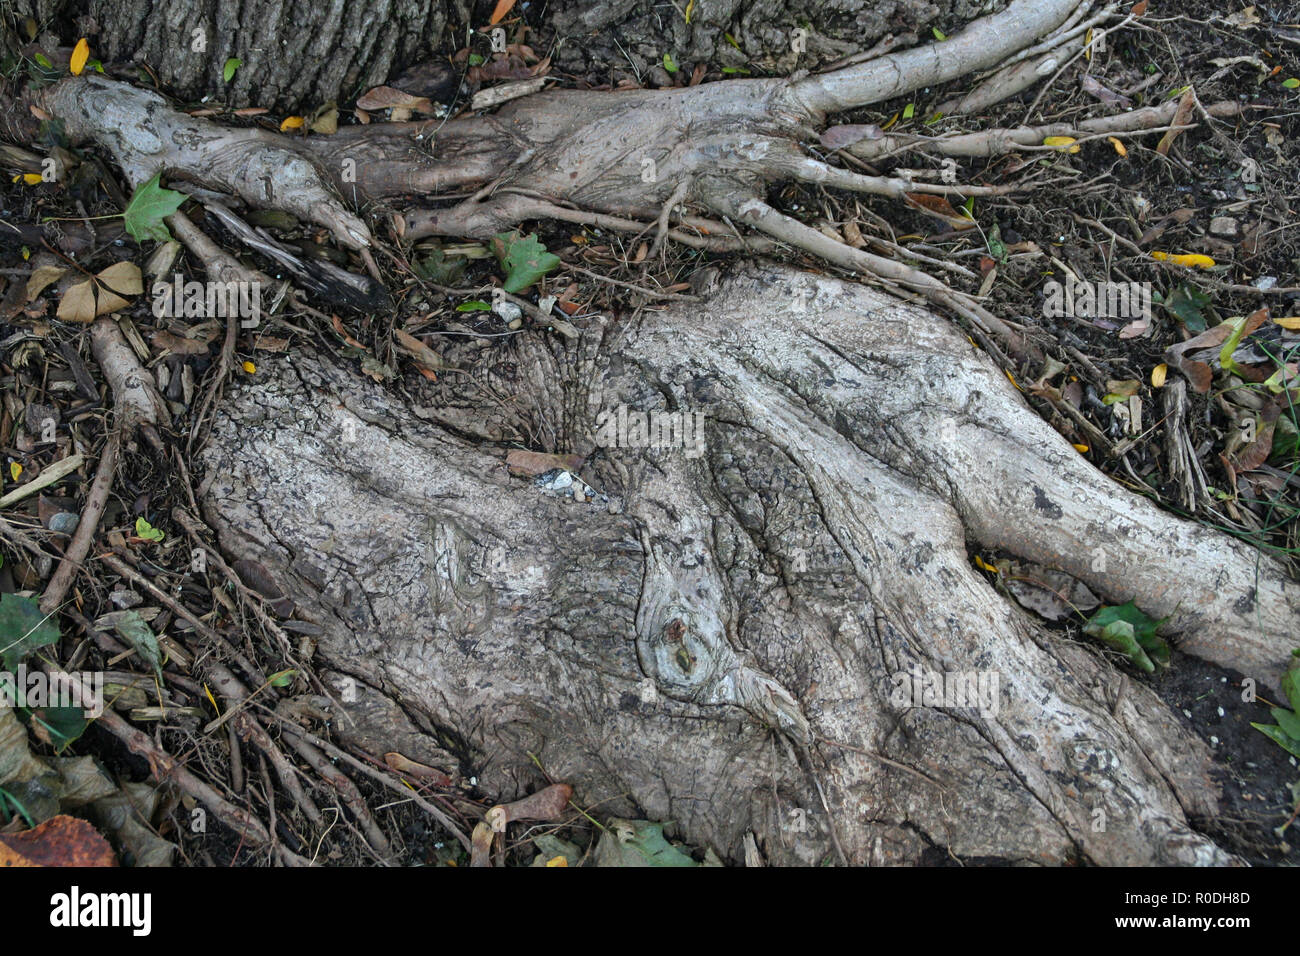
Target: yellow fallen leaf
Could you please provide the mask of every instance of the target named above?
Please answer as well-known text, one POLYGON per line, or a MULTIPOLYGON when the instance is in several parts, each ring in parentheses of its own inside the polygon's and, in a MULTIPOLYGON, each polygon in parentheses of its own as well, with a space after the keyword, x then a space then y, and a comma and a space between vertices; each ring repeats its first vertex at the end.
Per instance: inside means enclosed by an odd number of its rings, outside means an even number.
POLYGON ((1117 138, 1112 136, 1107 139, 1113 146, 1116 152, 1122 157, 1127 157, 1127 150, 1123 143, 1117 138))
POLYGON ((1207 269, 1216 265, 1216 261, 1209 256, 1200 254, 1176 254, 1172 255, 1159 251, 1154 251, 1149 255, 1157 261, 1168 261, 1174 264, 1190 268, 1194 267, 1207 269))
POLYGON ((250 375, 256 373, 256 367, 254 363, 250 361, 245 361, 242 366, 244 371, 250 375))
POLYGON ((1082 148, 1077 143, 1075 138, 1066 136, 1048 136, 1043 141, 1043 145, 1064 150, 1072 154, 1080 152, 1082 148))
POLYGON ((15 461, 10 463, 10 470, 11 476, 14 481, 18 481, 23 471, 23 467, 20 463, 15 461))
POLYGON ((70 71, 75 76, 82 73, 89 57, 89 46, 87 41, 83 36, 76 44, 70 59, 70 71))
POLYGON ((998 568, 986 562, 978 555, 976 555, 974 560, 977 567, 984 571, 994 574, 998 574, 999 572, 998 568))
POLYGON ((1154 388, 1162 388, 1167 380, 1168 366, 1163 363, 1154 367, 1151 374, 1151 383, 1154 388))
POLYGON ((1010 380, 1011 384, 1019 390, 1021 390, 1018 384, 1012 374, 1009 370, 1005 371, 1006 377, 1010 380))
POLYGON ((568 866, 567 859, 564 855, 559 855, 547 861, 546 867, 554 867, 567 868, 568 866))
POLYGON ((1289 330, 1300 330, 1300 316, 1290 316, 1288 317, 1279 317, 1272 320, 1275 324, 1289 330))
POLYGON ((282 132, 288 130, 301 128, 304 124, 304 118, 301 116, 289 116, 284 119, 280 125, 279 130, 282 132))
POLYGON ((1081 454, 1085 454, 1090 450, 1088 445, 1080 443, 1072 443, 1072 447, 1081 454))
POLYGON ((28 185, 38 185, 43 181, 40 174, 30 173, 26 174, 19 174, 14 176, 12 182, 17 183, 21 181, 28 185))

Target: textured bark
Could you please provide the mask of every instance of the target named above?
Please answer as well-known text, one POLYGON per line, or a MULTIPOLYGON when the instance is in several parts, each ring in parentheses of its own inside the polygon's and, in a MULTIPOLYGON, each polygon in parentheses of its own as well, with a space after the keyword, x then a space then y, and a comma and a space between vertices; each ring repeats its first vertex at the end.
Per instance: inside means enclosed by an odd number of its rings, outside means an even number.
MULTIPOLYGON (((75 19, 77 36, 89 36, 103 59, 146 64, 169 91, 196 99, 209 94, 234 103, 303 112, 330 102, 343 103, 406 67, 464 44, 466 26, 485 27, 494 3, 482 0, 357 0, 311 3, 304 0, 241 0, 238 4, 210 0, 14 0, 14 13, 48 25, 64 15, 75 19), (233 56, 243 63, 230 84, 221 77, 224 63, 233 56), (204 30, 206 50, 192 50, 193 30, 204 30)), ((885 36, 912 33, 926 36, 934 25, 948 32, 1005 4, 964 0, 891 0, 861 4, 860 0, 697 0, 688 24, 678 8, 647 0, 564 0, 513 11, 534 29, 530 41, 536 49, 552 51, 557 68, 600 84, 628 78, 650 83, 666 78, 661 65, 665 52, 688 71, 698 64, 768 75, 811 69, 863 51, 885 36), (794 30, 806 30, 804 53, 791 49, 794 30)))
POLYGON ((467 371, 405 403, 327 360, 291 356, 225 401, 204 460, 212 479, 204 507, 230 553, 263 562, 320 632, 317 657, 342 695, 358 690, 337 727, 375 750, 449 748, 486 791, 508 800, 542 783, 533 754, 552 777, 576 784, 578 803, 678 822, 684 837, 738 860, 747 831, 774 862, 814 862, 834 855, 834 835, 851 862, 913 863, 934 846, 960 856, 1107 863, 1224 863, 1231 858, 1186 822, 1216 811, 1206 749, 1144 684, 1135 681, 1111 716, 1121 676, 1096 650, 1048 632, 1005 601, 969 563, 967 539, 1060 565, 1115 602, 1134 596, 1150 614, 1167 614, 1185 649, 1274 683, 1300 618, 1279 570, 1237 541, 1174 519, 1100 476, 1028 408, 1000 372, 943 320, 858 286, 763 265, 724 281, 708 302, 587 327, 576 353, 538 335, 449 355, 467 371), (622 405, 638 411, 701 411, 707 419, 705 454, 594 446, 597 413, 622 405), (912 670, 996 672, 1002 687, 996 711, 891 704, 892 674, 912 670), (584 476, 601 495, 584 503, 508 476, 494 443, 588 455, 584 476), (1096 546, 1109 556, 1105 573, 1088 560, 1096 546))
POLYGON ((92 0, 85 4, 67 4, 67 8, 87 10, 101 57, 147 64, 170 92, 195 98, 212 93, 235 104, 287 109, 308 109, 356 97, 368 87, 383 83, 394 68, 428 57, 441 46, 451 4, 432 0, 381 0, 309 2, 302 0, 242 0, 238 4, 213 0, 92 0), (229 57, 243 61, 230 84, 224 82, 222 72, 229 57), (192 49, 195 29, 203 32, 205 50, 192 49))

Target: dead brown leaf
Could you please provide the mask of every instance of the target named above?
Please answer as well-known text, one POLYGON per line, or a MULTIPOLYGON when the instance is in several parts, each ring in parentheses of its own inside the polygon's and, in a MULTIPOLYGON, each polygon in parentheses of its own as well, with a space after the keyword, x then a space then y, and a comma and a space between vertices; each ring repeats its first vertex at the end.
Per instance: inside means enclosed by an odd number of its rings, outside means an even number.
POLYGON ((16 833, 0 833, 0 867, 116 867, 117 860, 109 843, 89 822, 62 814, 45 821, 33 829, 16 833))

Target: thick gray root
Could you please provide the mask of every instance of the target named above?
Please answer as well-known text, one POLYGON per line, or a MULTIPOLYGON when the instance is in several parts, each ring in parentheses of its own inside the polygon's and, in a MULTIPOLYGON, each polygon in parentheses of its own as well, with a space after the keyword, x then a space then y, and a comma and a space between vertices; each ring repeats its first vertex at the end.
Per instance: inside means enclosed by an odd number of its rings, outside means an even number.
POLYGON ((1001 546, 1074 571, 1114 601, 1133 596, 1152 614, 1171 612, 1184 647, 1267 680, 1277 675, 1300 619, 1276 567, 1214 532, 1175 520, 1099 475, 1029 410, 1003 376, 940 318, 857 286, 766 265, 724 280, 709 302, 588 327, 575 351, 539 334, 455 357, 466 370, 407 405, 344 368, 299 355, 267 368, 223 402, 204 461, 213 478, 204 507, 230 553, 263 562, 320 631, 318 657, 347 708, 337 732, 373 749, 435 759, 449 748, 488 793, 508 799, 542 783, 534 757, 552 778, 574 783, 579 805, 677 822, 681 837, 738 860, 748 831, 773 862, 815 862, 842 854, 852 863, 913 863, 929 850, 1034 862, 1225 864, 1233 858, 1186 822, 1216 810, 1207 749, 1140 680, 1114 706, 1122 675, 1095 649, 1049 632, 1007 602, 968 560, 967 540, 1001 546), (631 434, 599 450, 597 417, 623 405, 633 412, 703 414, 703 445, 644 450, 631 434), (602 497, 582 502, 506 474, 505 447, 586 454, 583 475, 602 497), (979 674, 998 691, 973 707, 898 698, 897 674, 979 674), (1091 571, 1095 547, 1107 554, 1107 571, 1091 571))

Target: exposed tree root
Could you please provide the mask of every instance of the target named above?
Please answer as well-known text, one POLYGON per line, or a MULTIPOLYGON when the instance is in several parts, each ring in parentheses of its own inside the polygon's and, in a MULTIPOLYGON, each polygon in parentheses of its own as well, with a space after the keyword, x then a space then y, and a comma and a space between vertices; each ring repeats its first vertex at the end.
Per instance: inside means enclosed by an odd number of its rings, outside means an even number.
POLYGON ((577 502, 507 476, 497 452, 474 441, 486 417, 460 418, 436 388, 415 411, 331 363, 293 356, 224 402, 204 464, 215 476, 204 509, 225 550, 268 567, 303 617, 322 628, 317 659, 332 686, 354 689, 339 734, 360 749, 393 748, 420 760, 429 736, 458 741, 458 759, 504 800, 540 785, 537 765, 607 811, 678 820, 685 837, 739 859, 747 832, 774 862, 815 861, 841 848, 850 863, 915 861, 928 840, 957 854, 1103 863, 1225 863, 1232 859, 1186 822, 1216 812, 1205 749, 1143 682, 1128 682, 1098 652, 1048 632, 1006 602, 968 558, 968 542, 1068 570, 1112 603, 1131 599, 1166 625, 1178 647, 1275 686, 1300 622, 1300 602, 1279 566, 1231 538, 1172 517, 1106 479, 1029 409, 999 370, 946 322, 862 287, 779 268, 753 267, 728 280, 704 303, 673 303, 628 325, 592 323, 576 348, 529 336, 511 340, 513 382, 468 376, 445 387, 472 405, 499 388, 537 401, 506 418, 516 434, 555 435, 546 448, 585 455, 584 478, 609 501, 577 502), (701 412, 707 424, 702 454, 597 445, 595 412, 625 406, 657 414, 701 412), (898 674, 998 673, 996 708, 901 706, 890 701, 898 674), (811 824, 794 833, 789 814, 796 808, 811 824))
MULTIPOLYGON (((347 701, 339 738, 419 755, 436 733, 498 793, 530 789, 537 761, 581 786, 589 800, 679 821, 688 837, 736 857, 759 845, 777 861, 909 862, 931 844, 965 855, 1110 863, 1229 863, 1232 858, 1186 821, 1215 810, 1205 751, 1145 685, 1128 686, 1098 654, 1060 640, 1008 605, 967 560, 967 541, 1064 569, 1116 603, 1132 597, 1181 636, 1180 648, 1276 687, 1300 614, 1281 570, 1238 542, 1177 520, 1107 482, 1025 406, 999 372, 935 317, 840 282, 762 266, 726 284, 706 303, 674 304, 626 329, 601 319, 573 343, 576 367, 528 336, 513 344, 530 379, 507 383, 534 405, 494 421, 588 457, 602 508, 513 485, 472 437, 501 440, 480 421, 458 420, 438 402, 410 409, 327 364, 300 358, 232 403, 214 402, 233 360, 234 323, 198 416, 215 419, 202 504, 228 552, 265 564, 321 634, 320 661, 364 699, 347 701), (697 409, 709 420, 708 454, 659 456, 621 443, 600 449, 589 424, 596 412, 623 405, 669 413, 697 409), (991 707, 897 705, 889 683, 907 671, 998 674, 1004 683, 991 707), (783 829, 792 807, 817 819, 811 833, 783 829), (454 434, 418 421, 443 415, 454 434)), ((37 96, 74 138, 101 142, 136 185, 158 171, 323 225, 345 246, 365 252, 375 237, 338 196, 364 203, 458 191, 448 208, 402 207, 400 234, 487 237, 533 217, 580 223, 718 251, 793 248, 961 315, 986 345, 1031 356, 1034 345, 977 301, 924 272, 834 239, 766 203, 768 185, 790 179, 899 200, 911 193, 989 196, 1009 187, 932 185, 836 168, 808 152, 828 114, 1003 65, 977 102, 1010 95, 1062 63, 1060 50, 1111 14, 1075 0, 1019 0, 943 43, 897 52, 801 80, 746 80, 660 92, 538 94, 506 104, 492 117, 350 129, 332 137, 292 139, 181 115, 156 95, 92 75, 64 80, 37 96)), ((134 567, 109 554, 102 561, 186 621, 219 660, 206 665, 240 737, 255 746, 314 825, 326 815, 304 788, 248 689, 267 682, 257 663, 134 567)), ((864 160, 911 148, 974 157, 1039 146, 1046 135, 1133 135, 1169 124, 1174 104, 1108 118, 932 139, 886 136, 848 149, 864 160)), ((344 750, 293 726, 283 739, 340 797, 356 830, 381 861, 393 851, 355 787, 332 763, 344 750)), ((101 359, 128 427, 167 420, 150 379, 105 337, 101 359)), ((117 717, 108 727, 258 845, 273 845, 274 832, 192 781, 117 717)), ((176 233, 221 281, 248 272, 178 214, 176 233)), ((283 263, 220 199, 204 202, 245 242, 283 263)))

